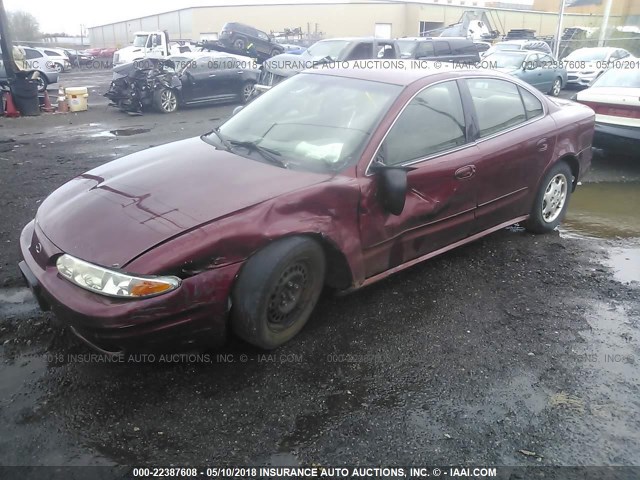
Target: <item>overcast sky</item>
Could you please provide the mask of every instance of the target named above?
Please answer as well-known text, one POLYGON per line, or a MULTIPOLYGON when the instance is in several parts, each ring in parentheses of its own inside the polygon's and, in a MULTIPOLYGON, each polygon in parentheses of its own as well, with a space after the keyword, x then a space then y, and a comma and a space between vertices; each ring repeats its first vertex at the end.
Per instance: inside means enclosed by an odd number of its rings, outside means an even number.
MULTIPOLYGON (((23 10, 33 14, 38 20, 40 24, 40 30, 44 33, 56 33, 63 32, 73 35, 80 35, 80 25, 83 24, 87 27, 109 23, 172 10, 194 6, 230 3, 238 3, 238 0, 112 0, 4 0, 4 6, 7 11, 23 10)), ((505 0, 511 3, 520 3, 531 4, 534 0, 505 0)), ((308 4, 309 0, 290 0, 308 4)))
POLYGON ((33 14, 39 21, 41 31, 45 33, 64 32, 74 35, 80 35, 80 23, 88 27, 141 16, 188 7, 194 5, 203 5, 216 2, 181 0, 65 0, 4 0, 4 6, 7 11, 23 10, 33 14))

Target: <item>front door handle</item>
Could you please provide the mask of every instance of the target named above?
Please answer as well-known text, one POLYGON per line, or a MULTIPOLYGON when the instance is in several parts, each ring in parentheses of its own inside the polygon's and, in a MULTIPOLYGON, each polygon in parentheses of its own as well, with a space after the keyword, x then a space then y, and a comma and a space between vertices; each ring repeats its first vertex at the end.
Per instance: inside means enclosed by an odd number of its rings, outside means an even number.
POLYGON ((460 168, 456 170, 454 174, 455 178, 460 180, 465 179, 472 177, 475 173, 477 168, 473 165, 468 165, 466 166, 460 167, 460 168))
POLYGON ((548 140, 545 138, 541 139, 536 143, 537 150, 540 152, 545 152, 548 148, 548 140))
POLYGON ((212 77, 216 77, 216 74, 210 74, 209 77, 211 78, 212 77))

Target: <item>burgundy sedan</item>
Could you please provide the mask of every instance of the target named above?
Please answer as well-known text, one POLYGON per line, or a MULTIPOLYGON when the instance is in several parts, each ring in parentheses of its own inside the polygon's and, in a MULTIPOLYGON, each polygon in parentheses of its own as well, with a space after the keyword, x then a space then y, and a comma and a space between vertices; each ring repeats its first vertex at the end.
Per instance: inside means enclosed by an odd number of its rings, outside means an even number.
POLYGON ((159 346, 176 348, 223 340, 229 330, 262 349, 273 349, 294 337, 306 323, 325 285, 344 291, 360 288, 408 267, 518 222, 537 234, 553 230, 563 218, 571 194, 590 164, 595 113, 586 106, 547 97, 514 77, 483 71, 357 69, 351 68, 311 70, 295 76, 261 96, 210 133, 138 152, 98 167, 66 183, 47 198, 21 234, 21 270, 43 308, 51 308, 82 340, 103 351, 139 350, 159 346))

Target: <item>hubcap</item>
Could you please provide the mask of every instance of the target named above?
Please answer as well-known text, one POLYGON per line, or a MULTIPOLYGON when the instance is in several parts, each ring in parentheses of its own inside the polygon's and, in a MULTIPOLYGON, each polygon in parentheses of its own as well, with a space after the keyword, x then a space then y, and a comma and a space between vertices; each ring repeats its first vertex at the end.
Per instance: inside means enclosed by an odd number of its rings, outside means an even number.
POLYGON ((546 188, 542 203, 542 216, 545 222, 550 223, 554 222, 560 214, 565 204, 568 190, 568 183, 566 177, 562 174, 556 174, 551 180, 546 188))
POLYGON ((305 263, 297 262, 285 269, 270 295, 267 310, 267 318, 270 327, 274 330, 281 330, 287 328, 295 321, 298 311, 304 304, 304 297, 309 283, 309 278, 308 269, 305 263))
POLYGON ((161 95, 161 104, 164 111, 171 112, 176 108, 177 101, 176 97, 173 92, 169 90, 164 90, 161 95))

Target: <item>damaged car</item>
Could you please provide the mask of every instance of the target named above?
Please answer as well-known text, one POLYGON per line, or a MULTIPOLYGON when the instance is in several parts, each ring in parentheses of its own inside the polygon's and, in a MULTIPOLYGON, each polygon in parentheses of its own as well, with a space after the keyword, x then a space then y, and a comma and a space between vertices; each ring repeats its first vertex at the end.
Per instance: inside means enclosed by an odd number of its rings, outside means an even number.
POLYGON ((224 342, 229 331, 261 349, 273 349, 292 339, 305 326, 325 286, 345 293, 366 286, 404 269, 518 222, 534 233, 552 232, 563 219, 571 195, 590 166, 595 112, 579 103, 547 97, 526 83, 505 74, 465 70, 356 68, 351 64, 340 68, 308 70, 278 85, 235 113, 222 125, 201 136, 146 149, 98 167, 67 182, 42 202, 33 221, 24 227, 20 240, 22 274, 43 308, 51 310, 90 346, 108 353, 151 348, 187 348, 224 342))
POLYGON ((110 100, 110 104, 127 113, 139 114, 146 110, 153 109, 161 113, 172 113, 181 107, 198 104, 232 102, 244 103, 251 98, 259 73, 256 67, 250 58, 212 52, 190 53, 186 52, 179 56, 173 56, 165 60, 154 59, 150 58, 114 67, 113 78, 109 90, 105 95, 110 100))

